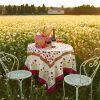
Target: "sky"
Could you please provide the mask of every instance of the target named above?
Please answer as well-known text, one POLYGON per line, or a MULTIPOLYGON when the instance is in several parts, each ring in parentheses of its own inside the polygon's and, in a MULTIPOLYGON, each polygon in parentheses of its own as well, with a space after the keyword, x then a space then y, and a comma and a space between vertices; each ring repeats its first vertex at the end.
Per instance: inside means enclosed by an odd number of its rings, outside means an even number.
POLYGON ((8 4, 13 5, 29 4, 29 5, 34 4, 36 6, 42 6, 44 4, 49 7, 53 6, 54 7, 61 7, 63 5, 65 7, 72 7, 79 6, 84 4, 88 5, 86 4, 93 5, 96 7, 100 7, 100 0, 0 0, 0 5, 10 5, 8 4))

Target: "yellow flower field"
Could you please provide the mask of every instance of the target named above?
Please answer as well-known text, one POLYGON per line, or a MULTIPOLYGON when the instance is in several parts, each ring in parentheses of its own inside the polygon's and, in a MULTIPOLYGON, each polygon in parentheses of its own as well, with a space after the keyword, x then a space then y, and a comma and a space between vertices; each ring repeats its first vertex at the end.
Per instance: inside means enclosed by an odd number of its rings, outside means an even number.
POLYGON ((64 40, 64 42, 70 44, 74 47, 75 53, 81 59, 86 59, 91 56, 92 56, 97 52, 94 52, 95 49, 98 50, 97 48, 100 48, 100 16, 96 16, 92 15, 93 16, 88 16, 82 15, 84 16, 77 15, 79 16, 61 15, 50 15, 44 16, 46 15, 41 16, 35 15, 37 16, 0 16, 0 51, 4 51, 8 52, 13 53, 18 56, 20 60, 21 58, 23 63, 24 62, 26 55, 27 44, 31 42, 34 42, 34 35, 42 29, 44 25, 49 25, 53 26, 56 30, 56 38, 59 39, 59 38, 64 40))

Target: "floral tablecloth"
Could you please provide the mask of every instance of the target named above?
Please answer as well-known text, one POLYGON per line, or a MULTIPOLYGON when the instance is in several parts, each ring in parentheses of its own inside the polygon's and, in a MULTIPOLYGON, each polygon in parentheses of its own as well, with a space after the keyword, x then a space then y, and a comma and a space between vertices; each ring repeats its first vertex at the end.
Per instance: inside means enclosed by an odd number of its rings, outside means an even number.
POLYGON ((64 77, 63 72, 64 71, 68 73, 76 73, 76 64, 74 52, 73 47, 70 45, 62 43, 58 43, 54 42, 56 43, 52 43, 52 48, 37 48, 35 47, 35 43, 29 44, 27 50, 27 58, 25 64, 24 69, 26 69, 30 71, 34 74, 38 73, 39 76, 38 81, 42 83, 42 84, 46 84, 47 92, 50 93, 55 90, 56 86, 56 83, 62 80, 63 80, 64 77))

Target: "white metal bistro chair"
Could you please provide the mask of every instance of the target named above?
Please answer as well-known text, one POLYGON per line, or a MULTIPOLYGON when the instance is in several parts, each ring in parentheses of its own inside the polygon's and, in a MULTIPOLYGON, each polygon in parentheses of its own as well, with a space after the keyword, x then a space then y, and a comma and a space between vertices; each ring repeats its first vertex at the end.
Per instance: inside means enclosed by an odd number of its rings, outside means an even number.
POLYGON ((91 85, 91 100, 92 100, 92 83, 98 69, 100 65, 100 56, 98 57, 94 57, 87 60, 82 63, 80 67, 80 74, 73 74, 67 75, 64 77, 63 86, 64 93, 63 100, 64 100, 65 96, 65 91, 64 82, 70 85, 75 87, 76 89, 76 100, 78 100, 78 95, 79 95, 78 91, 79 87, 91 85), (85 75, 82 75, 83 71, 85 75))
MULTIPOLYGON (((11 54, 3 52, 0 52, 0 63, 2 66, 3 70, 4 70, 7 81, 7 86, 8 84, 9 79, 16 80, 18 80, 20 87, 20 95, 21 99, 24 99, 24 96, 22 92, 22 82, 23 80, 32 76, 32 73, 28 71, 24 70, 18 70, 19 66, 19 61, 17 57, 11 54)), ((32 86, 32 83, 31 81, 31 85, 32 86)), ((33 88, 31 87, 31 89, 33 88)))

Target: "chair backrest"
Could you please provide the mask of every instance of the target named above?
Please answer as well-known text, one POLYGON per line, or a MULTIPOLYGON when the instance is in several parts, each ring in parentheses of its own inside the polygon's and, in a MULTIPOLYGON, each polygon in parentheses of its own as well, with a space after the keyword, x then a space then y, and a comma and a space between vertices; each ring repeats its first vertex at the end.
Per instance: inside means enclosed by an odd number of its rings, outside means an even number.
POLYGON ((0 52, 0 64, 2 67, 5 73, 7 73, 15 69, 17 69, 18 71, 19 65, 19 61, 17 57, 11 54, 3 52, 0 52))
POLYGON ((83 71, 85 74, 86 75, 90 77, 91 77, 92 81, 93 80, 100 65, 100 56, 96 57, 94 57, 87 60, 82 63, 80 67, 80 73, 81 75, 83 71))

